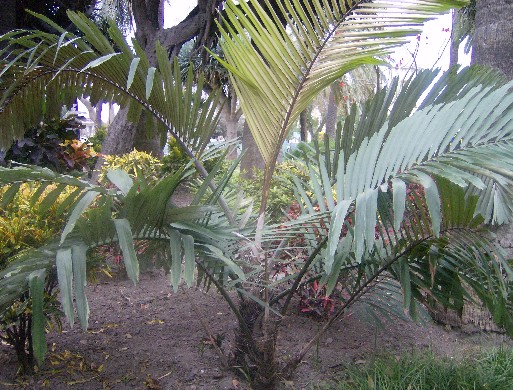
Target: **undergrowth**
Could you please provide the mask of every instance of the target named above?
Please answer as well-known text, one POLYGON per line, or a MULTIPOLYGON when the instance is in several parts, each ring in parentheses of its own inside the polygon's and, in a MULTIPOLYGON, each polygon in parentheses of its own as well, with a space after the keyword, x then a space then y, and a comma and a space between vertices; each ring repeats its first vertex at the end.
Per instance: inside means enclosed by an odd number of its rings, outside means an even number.
POLYGON ((446 357, 441 359, 432 353, 418 353, 405 355, 398 357, 389 355, 376 358, 365 366, 346 366, 339 379, 333 383, 315 386, 314 390, 378 390, 426 390, 436 389, 440 390, 471 389, 475 390, 480 389, 509 390, 513 388, 513 350, 503 348, 480 353, 458 360, 446 357))

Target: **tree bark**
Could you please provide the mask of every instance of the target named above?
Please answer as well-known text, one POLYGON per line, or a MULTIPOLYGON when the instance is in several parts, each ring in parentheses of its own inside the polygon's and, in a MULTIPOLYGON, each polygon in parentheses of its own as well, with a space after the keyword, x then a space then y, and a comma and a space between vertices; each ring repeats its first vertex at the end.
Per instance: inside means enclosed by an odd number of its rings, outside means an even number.
POLYGON ((326 114, 326 134, 331 138, 329 139, 334 139, 336 131, 337 118, 338 112, 338 105, 336 99, 336 92, 337 84, 335 83, 330 86, 330 90, 327 109, 326 114))
MULTIPOLYGON (((232 141, 238 138, 238 124, 243 111, 239 108, 237 108, 237 98, 233 90, 228 98, 227 96, 222 109, 221 114, 221 120, 224 124, 226 129, 225 137, 226 141, 232 141)), ((237 148, 233 146, 227 156, 227 159, 231 161, 235 160, 237 157, 237 148)))
MULTIPOLYGON (((471 63, 485 65, 499 69, 509 80, 513 79, 513 0, 478 0, 476 5, 475 26, 471 63)), ((481 304, 466 303, 463 308, 463 313, 460 315, 449 310, 444 310, 439 307, 432 307, 432 317, 436 320, 449 325, 460 327, 473 327, 489 331, 500 331, 493 321, 492 317, 488 310, 481 304)), ((508 251, 509 255, 513 255, 513 224, 498 227, 496 233, 499 244, 508 251)))
MULTIPOLYGON (((217 15, 216 8, 221 2, 217 0, 200 0, 191 13, 178 25, 167 29, 163 29, 162 8, 162 0, 150 0, 142 1, 138 0, 131 3, 134 19, 137 29, 135 34, 136 38, 148 57, 151 66, 156 66, 156 57, 155 46, 157 39, 168 49, 172 56, 177 54, 184 43, 197 36, 209 35, 205 29, 208 24, 213 29, 212 19, 217 15)), ((139 124, 132 124, 126 118, 127 110, 120 110, 116 118, 109 127, 109 131, 102 147, 103 155, 128 153, 134 148, 156 155, 160 155, 164 145, 162 141, 165 137, 153 130, 149 131, 145 128, 146 122, 142 119, 139 124)), ((97 171, 101 166, 100 159, 96 166, 97 171)))
POLYGON ((265 166, 264 160, 259 150, 250 130, 246 122, 245 121, 242 140, 242 147, 244 154, 241 163, 241 170, 246 178, 250 179, 254 178, 257 170, 263 170, 265 166))
POLYGON ((450 52, 450 60, 449 67, 451 68, 458 64, 459 56, 459 51, 460 41, 456 35, 457 27, 459 23, 459 19, 463 16, 459 10, 452 10, 452 27, 451 31, 450 52))
POLYGON ((509 80, 513 79, 513 1, 509 0, 478 0, 476 5, 475 28, 471 63, 485 65, 496 68, 503 72, 509 80))

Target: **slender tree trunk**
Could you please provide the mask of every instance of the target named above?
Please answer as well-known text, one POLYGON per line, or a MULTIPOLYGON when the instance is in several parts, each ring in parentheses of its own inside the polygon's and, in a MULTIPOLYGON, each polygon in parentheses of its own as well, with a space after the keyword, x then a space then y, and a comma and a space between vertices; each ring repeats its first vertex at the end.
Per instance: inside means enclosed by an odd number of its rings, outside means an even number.
POLYGON ((264 160, 251 133, 248 126, 245 121, 242 140, 242 148, 244 153, 241 163, 241 170, 246 178, 253 179, 257 170, 263 170, 265 166, 264 160))
POLYGON ((449 67, 451 68, 458 64, 459 56, 459 51, 460 41, 456 35, 460 18, 462 17, 461 11, 457 10, 452 10, 452 27, 451 31, 450 52, 450 60, 449 67))
POLYGON ((311 115, 312 109, 312 105, 309 105, 307 108, 300 113, 300 140, 304 142, 308 141, 308 134, 312 134, 313 128, 312 118, 311 115))
POLYGON ((338 112, 338 105, 336 99, 336 92, 337 84, 335 83, 330 86, 330 90, 327 109, 326 114, 326 134, 332 139, 334 139, 336 131, 337 118, 338 112))
MULTIPOLYGON (((226 141, 232 141, 237 139, 238 135, 238 125, 242 112, 237 106, 237 98, 233 90, 230 95, 226 100, 221 113, 221 120, 224 122, 226 129, 225 137, 226 141)), ((232 147, 227 157, 228 160, 235 160, 237 157, 237 147, 232 147)))
POLYGON ((98 102, 96 106, 95 107, 95 114, 96 114, 94 119, 95 125, 96 130, 102 127, 102 118, 103 102, 98 102))

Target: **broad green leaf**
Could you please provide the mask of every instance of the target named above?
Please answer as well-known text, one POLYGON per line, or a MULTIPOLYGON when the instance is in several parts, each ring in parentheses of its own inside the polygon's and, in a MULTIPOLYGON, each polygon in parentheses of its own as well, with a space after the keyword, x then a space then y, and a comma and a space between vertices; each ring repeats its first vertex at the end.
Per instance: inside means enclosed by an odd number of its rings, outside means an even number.
POLYGON ((394 228, 396 231, 400 230, 402 220, 404 215, 406 198, 406 182, 396 178, 392 180, 393 200, 394 222, 394 228))
POLYGON ((414 174, 419 178, 421 184, 423 185, 425 194, 427 207, 431 218, 432 224, 432 229, 435 236, 439 237, 440 233, 441 223, 441 203, 437 187, 435 182, 430 176, 418 171, 414 174))
POLYGON ((239 278, 240 279, 244 281, 246 279, 245 275, 243 271, 235 262, 224 255, 222 251, 218 248, 212 245, 209 245, 203 244, 203 246, 209 249, 214 257, 220 260, 226 264, 230 269, 232 272, 236 274, 239 278))
POLYGON ((171 271, 170 276, 171 284, 173 288, 174 292, 177 292, 179 285, 181 277, 182 263, 182 257, 181 252, 182 246, 182 242, 180 233, 175 230, 171 230, 169 233, 170 240, 171 260, 171 271))
POLYGON ((192 236, 188 235, 182 235, 182 240, 184 256, 185 267, 184 272, 184 279, 189 288, 194 280, 194 272, 196 265, 195 261, 196 257, 194 250, 194 240, 192 236))
POLYGON ((14 198, 18 192, 21 185, 21 183, 14 183, 6 190, 2 198, 2 208, 5 209, 11 202, 14 198))
POLYGON ((119 169, 114 170, 107 170, 107 178, 126 196, 132 187, 133 185, 133 181, 126 171, 119 169))
POLYGON ((338 203, 333 210, 331 217, 330 227, 328 235, 327 250, 327 256, 325 266, 327 274, 331 273, 331 268, 333 264, 335 253, 339 243, 342 230, 347 213, 348 210, 352 202, 349 200, 345 200, 338 203))
POLYGON ((76 205, 73 210, 71 214, 61 235, 60 243, 62 244, 65 240, 68 234, 72 232, 78 220, 86 209, 93 203, 99 193, 94 191, 88 191, 80 200, 76 205))
POLYGON ((132 232, 129 221, 125 219, 115 219, 114 222, 120 247, 123 255, 123 259, 128 276, 132 281, 135 285, 139 278, 139 264, 136 255, 133 241, 133 237, 132 232))
POLYGON ((112 53, 105 55, 91 62, 85 66, 82 70, 82 72, 88 69, 97 67, 109 60, 113 57, 120 55, 122 53, 112 53))
POLYGON ((139 66, 140 58, 138 57, 134 58, 133 58, 132 62, 131 62, 127 80, 127 84, 126 89, 129 90, 132 85, 137 70, 138 64, 139 66))
POLYGON ((61 291, 61 301, 64 313, 72 328, 74 324, 73 291, 73 279, 72 256, 72 252, 71 248, 64 248, 62 249, 58 249, 56 256, 56 265, 60 291, 61 291))
POLYGON ((47 350, 45 331, 44 302, 44 297, 45 291, 44 291, 46 272, 43 268, 42 270, 33 271, 29 276, 30 295, 32 302, 32 327, 31 331, 33 352, 38 365, 41 365, 47 350))
POLYGON ((150 98, 152 92, 154 81, 155 74, 156 68, 152 67, 151 66, 148 70, 148 72, 146 82, 146 94, 145 96, 147 100, 150 98))
POLYGON ((85 287, 87 283, 86 274, 86 265, 87 259, 86 257, 87 245, 74 245, 72 248, 72 259, 73 277, 75 281, 74 285, 75 287, 75 296, 77 312, 80 323, 83 330, 86 330, 88 326, 89 311, 89 307, 85 292, 85 287))

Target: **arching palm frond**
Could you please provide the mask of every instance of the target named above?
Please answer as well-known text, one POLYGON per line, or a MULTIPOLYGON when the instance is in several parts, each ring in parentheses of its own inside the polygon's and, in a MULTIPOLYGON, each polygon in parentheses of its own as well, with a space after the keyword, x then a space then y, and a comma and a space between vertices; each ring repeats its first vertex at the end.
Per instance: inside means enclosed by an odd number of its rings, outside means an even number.
POLYGON ((360 119, 353 113, 339 129, 334 145, 326 139, 327 149, 318 147, 311 154, 305 153, 299 158, 307 163, 310 175, 310 182, 304 183, 295 177, 296 196, 303 213, 298 219, 268 228, 264 234, 272 249, 276 241, 303 236, 309 257, 302 266, 302 273, 324 274, 321 280, 331 292, 340 278, 349 277, 359 282, 343 284, 347 296, 354 297, 371 291, 390 278, 400 281, 404 296, 405 310, 415 314, 415 300, 425 301, 427 292, 434 301, 460 309, 467 297, 466 286, 470 286, 489 308, 497 322, 513 331, 508 319, 512 309, 506 298, 512 293, 512 273, 501 249, 482 225, 496 214, 511 218, 511 175, 508 169, 513 161, 508 156, 513 150, 513 100, 509 91, 511 84, 504 85, 497 73, 469 67, 456 74, 449 72, 441 76, 443 81, 430 87, 438 73, 429 71, 423 72, 406 84, 406 90, 395 96, 395 84, 377 93, 375 97, 365 104, 360 119), (419 101, 429 87, 432 91, 419 101), (502 193, 489 199, 489 193, 502 193), (483 202, 476 194, 490 200, 483 202))
MULTIPOLYGON (((314 189, 313 196, 322 211, 332 212, 327 268, 329 272, 337 246, 342 224, 350 207, 354 206, 356 214, 354 223, 355 235, 354 242, 357 261, 367 252, 366 245, 373 243, 378 194, 381 187, 385 192, 390 180, 394 197, 394 228, 399 231, 403 216, 407 185, 414 183, 424 187, 428 214, 432 222, 430 229, 435 236, 439 235, 441 221, 439 196, 435 176, 439 176, 474 192, 493 195, 486 209, 480 205, 478 212, 487 220, 510 220, 513 215, 511 211, 511 179, 506 167, 512 162, 509 155, 513 133, 511 123, 513 116, 513 101, 507 85, 499 88, 493 85, 468 87, 471 73, 467 71, 454 76, 454 82, 460 87, 445 98, 441 95, 428 97, 432 102, 408 116, 410 111, 399 110, 405 104, 403 99, 397 99, 386 119, 382 117, 379 131, 372 120, 363 118, 359 123, 350 118, 346 123, 344 135, 354 141, 337 147, 339 154, 325 157, 321 155, 317 166, 310 170, 312 183, 306 185, 314 189), (396 117, 398 110, 404 119, 397 121, 396 117), (345 156, 344 150, 350 151, 351 155, 345 156), (392 121, 398 122, 391 127, 392 121)), ((369 107, 376 107, 383 99, 383 94, 379 93, 369 107)), ((415 106, 417 94, 412 95, 411 109, 415 106)), ((305 190, 298 186, 298 193, 305 190)))
POLYGON ((274 164, 280 148, 291 126, 316 95, 346 72, 363 64, 376 64, 380 62, 377 57, 388 53, 392 48, 405 42, 406 37, 419 33, 423 22, 453 7, 465 5, 465 1, 350 1, 342 2, 334 0, 301 2, 296 0, 278 1, 279 11, 270 14, 266 8, 256 3, 226 1, 226 21, 221 28, 223 39, 221 43, 226 59, 225 65, 229 70, 248 124, 267 165, 274 164), (281 20, 287 21, 285 27, 281 20))
MULTIPOLYGON (((191 171, 179 171, 162 179, 152 186, 140 178, 134 181, 125 171, 109 171, 106 176, 116 188, 107 189, 84 182, 75 178, 35 167, 19 167, 11 169, 0 168, 0 182, 11 187, 4 193, 2 202, 7 203, 11 201, 21 182, 31 182, 40 187, 35 192, 38 200, 49 183, 58 183, 57 187, 40 200, 40 207, 49 202, 54 203, 56 195, 71 193, 64 201, 63 212, 68 211, 67 223, 60 238, 55 240, 40 248, 27 251, 0 273, 0 314, 20 295, 30 292, 33 302, 39 303, 43 295, 38 289, 45 276, 54 273, 58 278, 63 310, 69 322, 73 326, 76 311, 82 328, 87 329, 89 312, 85 290, 87 264, 86 251, 102 244, 118 243, 122 251, 124 264, 129 277, 135 284, 139 276, 139 264, 134 244, 137 239, 149 242, 166 243, 165 256, 166 268, 170 270, 170 281, 175 291, 183 280, 189 286, 194 282, 196 273, 200 279, 238 283, 246 278, 236 258, 237 238, 222 211, 213 206, 194 205, 180 208, 173 206, 171 198, 179 184, 191 171), (68 186, 77 190, 64 192, 68 186)), ((34 324, 33 333, 39 340, 35 352, 40 362, 45 350, 43 313, 34 311, 34 324)))
POLYGON ((0 38, 7 43, 2 53, 10 53, 0 72, 0 148, 9 148, 13 140, 22 138, 26 129, 38 123, 45 117, 58 116, 63 105, 70 105, 78 96, 90 96, 93 104, 100 100, 116 102, 123 106, 129 105, 129 119, 136 123, 142 110, 148 111, 153 117, 151 123, 170 132, 192 157, 197 157, 203 151, 217 123, 219 94, 214 92, 204 99, 201 94, 203 80, 201 76, 196 80, 190 68, 184 83, 177 63, 171 64, 164 48, 158 44, 153 66, 137 42, 133 40, 133 49, 128 45, 119 29, 111 21, 108 39, 85 15, 69 12, 69 17, 83 35, 76 36, 61 28, 42 16, 37 15, 59 31, 60 35, 50 34, 34 31, 17 31, 6 34, 0 38))

